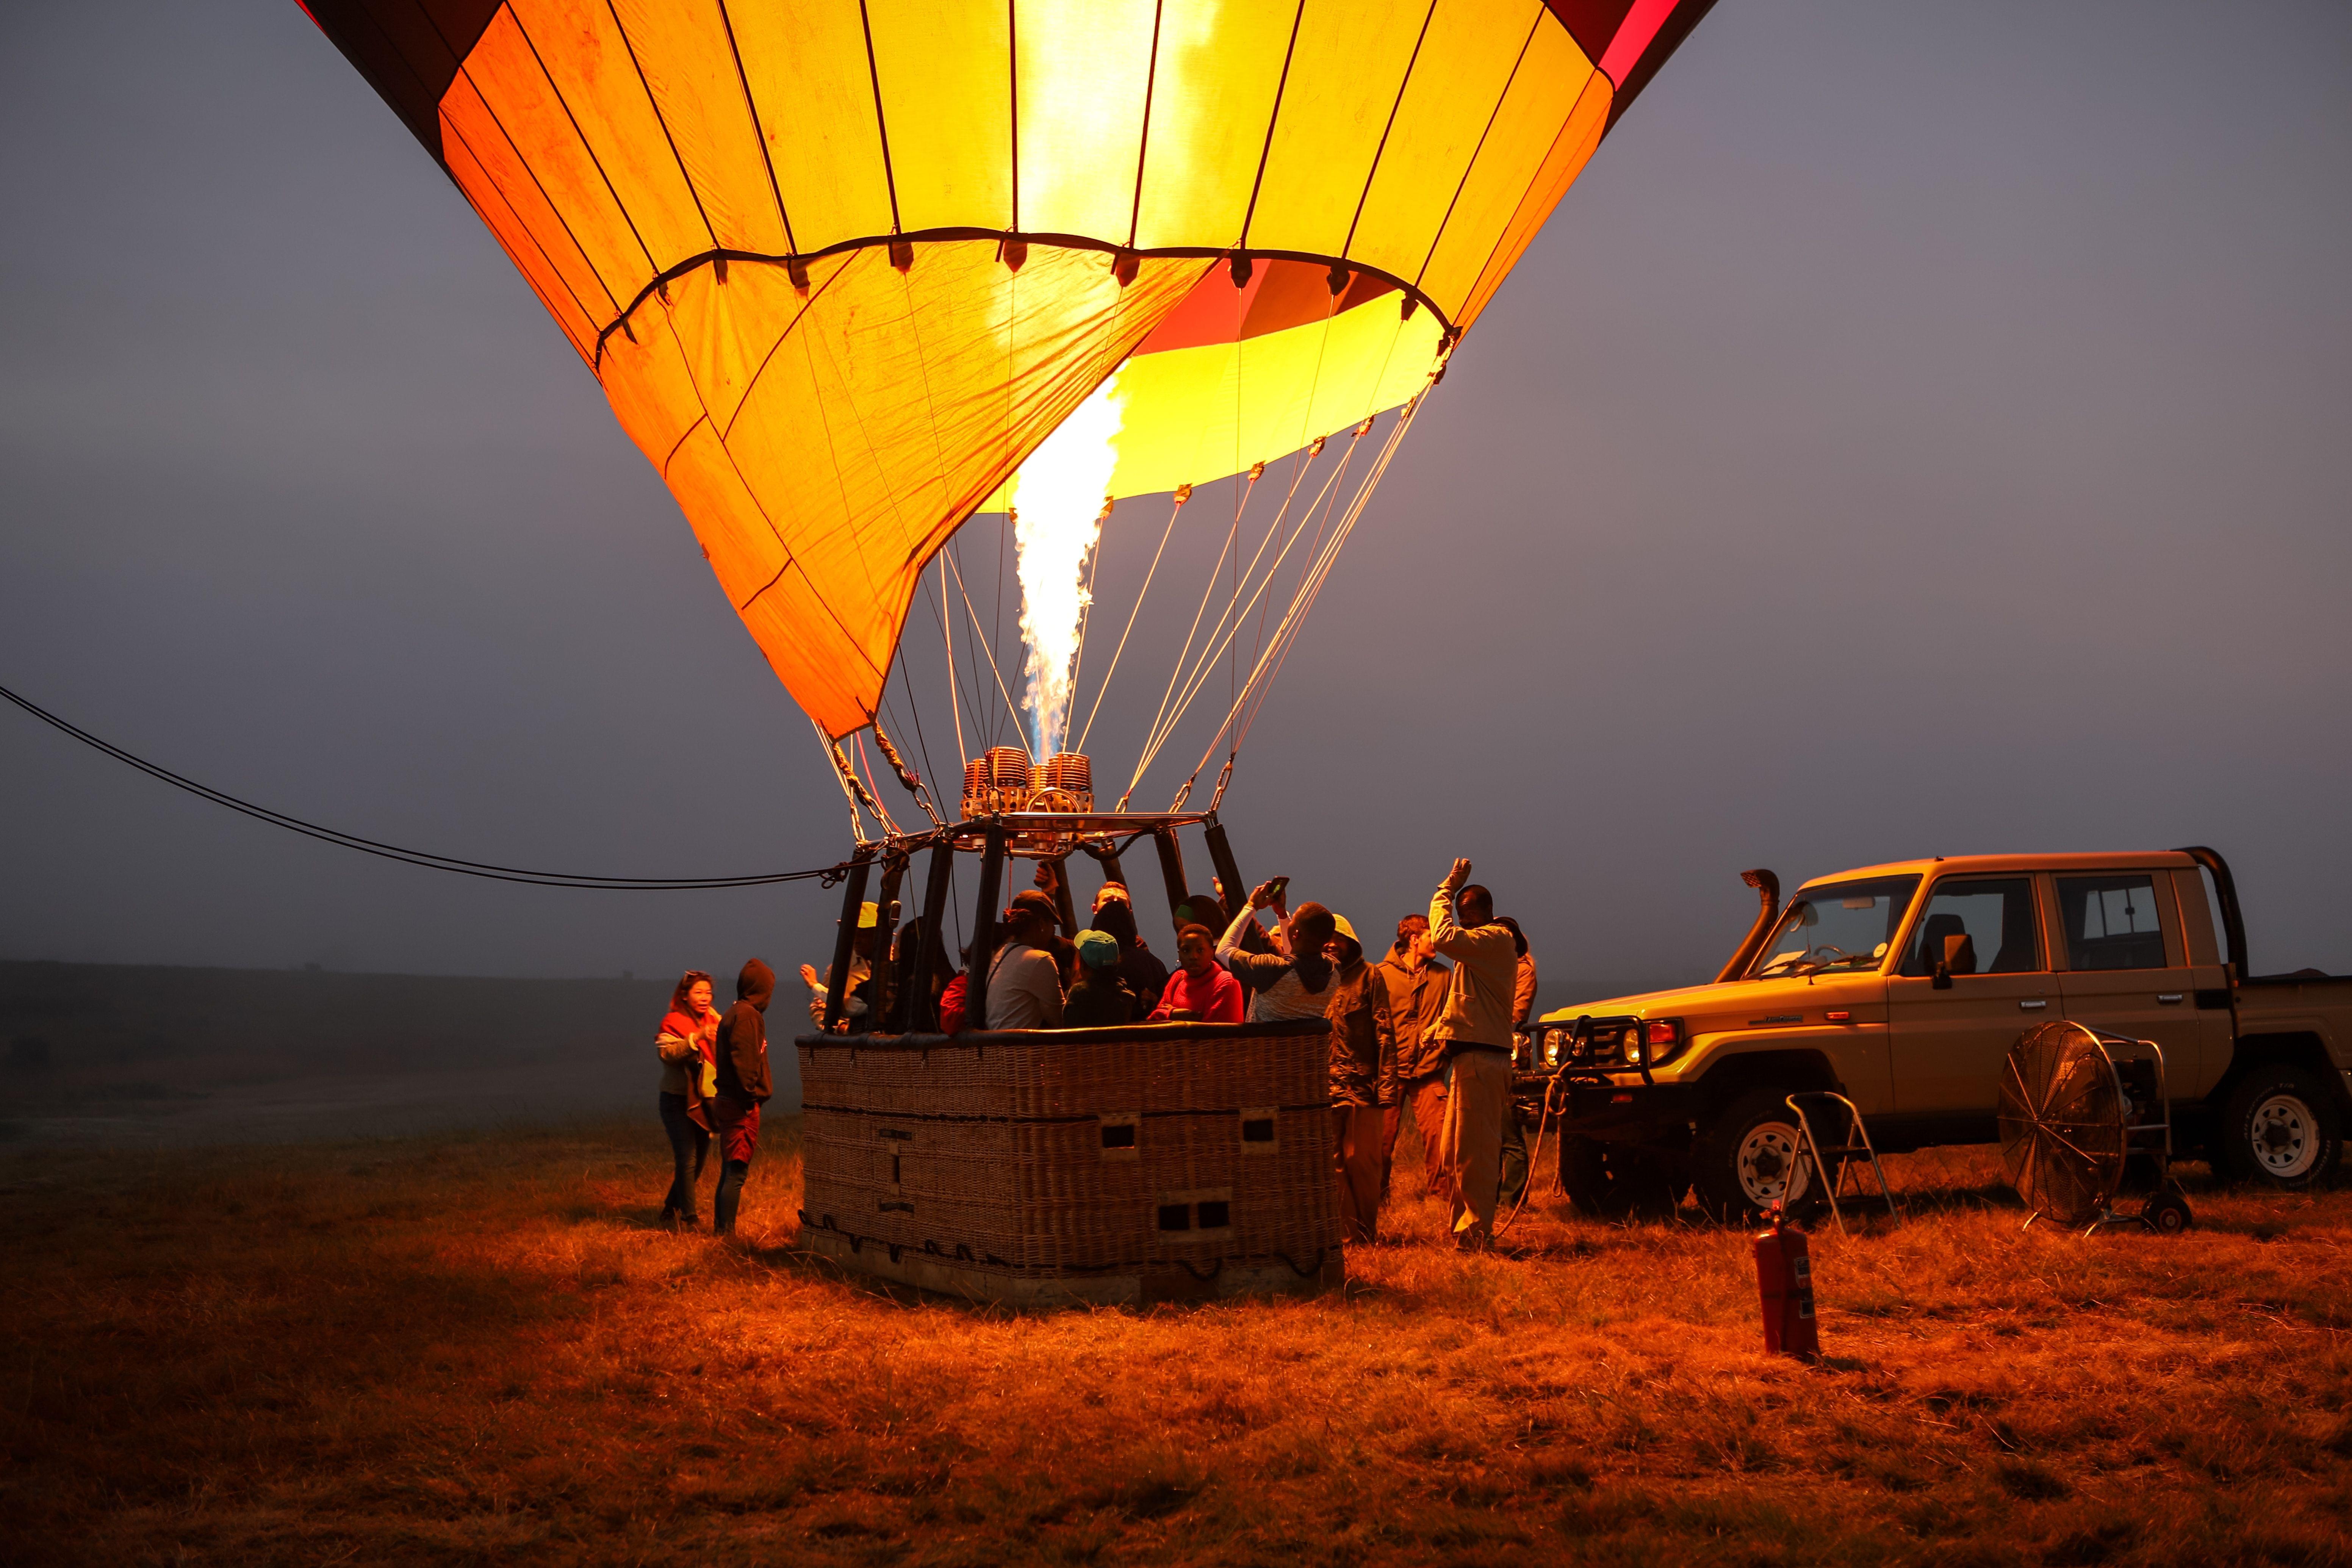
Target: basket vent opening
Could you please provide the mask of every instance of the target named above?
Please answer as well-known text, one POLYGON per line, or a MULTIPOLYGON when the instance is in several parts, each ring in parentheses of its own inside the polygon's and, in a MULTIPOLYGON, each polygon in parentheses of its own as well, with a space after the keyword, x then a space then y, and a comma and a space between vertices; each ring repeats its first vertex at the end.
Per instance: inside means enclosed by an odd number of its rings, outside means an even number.
POLYGON ((1198 1205, 1199 1228, 1205 1229, 1225 1228, 1230 1223, 1230 1206, 1228 1201, 1202 1201, 1198 1205))
POLYGON ((1275 1141, 1276 1126, 1274 1120, 1270 1117, 1244 1120, 1241 1124, 1241 1136, 1244 1142, 1269 1143, 1275 1141))
POLYGON ((1101 1128, 1101 1141, 1103 1148, 1134 1148, 1137 1144, 1137 1127, 1132 1123, 1106 1123, 1101 1128))
POLYGON ((1191 1205, 1183 1204, 1160 1205, 1157 1211, 1159 1230, 1165 1232, 1185 1231, 1191 1229, 1191 1205))

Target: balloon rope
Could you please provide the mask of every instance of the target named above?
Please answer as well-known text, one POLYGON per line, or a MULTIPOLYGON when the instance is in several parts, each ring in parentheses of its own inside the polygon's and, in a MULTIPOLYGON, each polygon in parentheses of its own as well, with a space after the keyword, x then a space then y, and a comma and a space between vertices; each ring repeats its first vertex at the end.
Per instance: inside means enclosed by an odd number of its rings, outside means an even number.
MULTIPOLYGON (((1166 688, 1149 732, 1156 734, 1166 717, 1168 705, 1172 700, 1199 630, 1201 622, 1216 590, 1218 575, 1224 564, 1227 552, 1234 547, 1242 508, 1237 508, 1234 521, 1209 574, 1201 602, 1184 644, 1176 658, 1166 688)), ((1243 493, 1244 508, 1258 476, 1254 470, 1243 493)), ((1140 762, 1126 793, 1131 795, 1146 764, 1140 762)), ((1122 795, 1121 810, 1125 806, 1127 795, 1122 795)))
MULTIPOLYGON (((1427 395, 1426 390, 1407 405, 1404 414, 1392 429, 1371 471, 1367 475, 1333 534, 1316 557, 1313 567, 1250 676, 1182 789, 1187 792, 1247 707, 1247 716, 1233 739, 1234 754, 1262 706, 1264 699, 1328 576, 1333 563, 1386 472, 1397 448, 1411 427, 1427 395)), ((1220 796, 1226 779, 1220 778, 1220 796)))
POLYGON ((1347 473, 1365 426, 1357 426, 1347 452, 1327 479, 1291 533, 1271 568, 1260 578, 1250 600, 1234 615, 1231 606, 1219 624, 1225 631, 1223 641, 1205 643, 1200 657, 1183 675, 1184 686, 1172 709, 1156 722, 1129 787, 1130 793, 1169 739, 1213 670, 1214 664, 1238 632, 1246 616, 1263 594, 1308 521, 1336 498, 1336 488, 1347 473))
MULTIPOLYGON (((964 744, 961 694, 961 673, 957 668, 949 621, 942 607, 945 597, 947 565, 943 549, 939 572, 940 581, 938 600, 932 605, 940 621, 946 665, 950 675, 950 693, 957 742, 960 770, 969 763, 969 754, 964 744)), ((927 597, 930 597, 929 584, 925 582, 927 597)))
MULTIPOLYGON (((1020 728, 1020 714, 1005 686, 992 647, 983 643, 989 664, 1008 712, 1014 721, 1016 731, 1020 728)), ((976 638, 980 629, 977 616, 961 573, 960 565, 950 556, 950 564, 955 574, 959 590, 973 628, 976 638)))
POLYGON ((1145 598, 1149 591, 1178 517, 1192 492, 1192 486, 1187 482, 1176 490, 1169 520, 1142 585, 1139 589, 1116 649, 1089 710, 1075 751, 1083 753, 1092 723, 1100 708, 1145 598))
POLYGON ((251 818, 328 844, 407 865, 480 878, 530 885, 606 890, 654 891, 706 890, 774 884, 804 879, 837 880, 844 868, 717 878, 615 878, 598 875, 541 871, 473 861, 392 845, 288 816, 188 778, 110 743, 2 686, 0 698, 62 733, 160 782, 251 818))

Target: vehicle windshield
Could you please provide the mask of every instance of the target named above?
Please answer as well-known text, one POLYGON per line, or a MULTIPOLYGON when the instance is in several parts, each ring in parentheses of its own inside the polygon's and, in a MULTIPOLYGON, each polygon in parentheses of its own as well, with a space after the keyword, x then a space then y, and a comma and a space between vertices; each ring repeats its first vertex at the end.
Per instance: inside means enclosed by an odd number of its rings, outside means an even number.
POLYGON ((1756 979, 1876 968, 1885 956, 1921 879, 1915 875, 1864 879, 1805 888, 1795 896, 1750 967, 1747 978, 1756 979))

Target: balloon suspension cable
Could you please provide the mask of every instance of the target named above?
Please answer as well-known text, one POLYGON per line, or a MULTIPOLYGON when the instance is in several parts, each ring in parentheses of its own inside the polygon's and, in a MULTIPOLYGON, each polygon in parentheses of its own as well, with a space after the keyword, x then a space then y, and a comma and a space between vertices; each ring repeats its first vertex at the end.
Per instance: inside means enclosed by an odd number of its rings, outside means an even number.
MULTIPOLYGON (((1352 429, 1349 447, 1289 532, 1272 564, 1256 572, 1267 544, 1262 543, 1250 573, 1240 580, 1214 629, 1188 670, 1179 667, 1181 684, 1171 706, 1156 722, 1139 758, 1129 789, 1130 795, 1168 742, 1254 608, 1268 588, 1310 522, 1317 522, 1317 539, 1322 537, 1361 437, 1372 427, 1373 420, 1368 419, 1352 429), (1240 600, 1244 587, 1251 588, 1246 603, 1240 600)), ((1287 498, 1266 538, 1269 544, 1290 506, 1287 498)), ((1321 440, 1308 449, 1309 459, 1320 451, 1321 440)), ((1189 795, 1190 779, 1177 798, 1181 801, 1189 795)), ((1302 464, 1299 479, 1294 479, 1294 493, 1305 471, 1302 464)))
POLYGON ((861 847, 870 843, 859 808, 862 803, 871 811, 878 823, 885 819, 879 804, 856 776, 839 742, 824 732, 822 725, 811 721, 831 761, 850 808, 854 842, 861 847))
POLYGON ((1118 664, 1181 512, 1192 495, 1194 487, 1190 482, 1178 486, 1167 525, 1110 660, 1073 751, 1085 753, 1087 737, 1118 664))
POLYGON ((985 653, 998 689, 1017 731, 1024 728, 1019 709, 1011 697, 992 646, 992 639, 981 637, 981 627, 960 567, 951 552, 943 552, 955 576, 959 592, 973 630, 975 638, 985 653))
POLYGON ((936 827, 944 826, 922 778, 909 767, 883 729, 878 716, 869 715, 872 730, 877 744, 902 784, 936 827))
MULTIPOLYGON (((1229 734, 1232 740, 1210 809, 1221 804, 1240 749, 1328 576, 1339 552, 1364 511, 1423 404, 1444 372, 1443 359, 1426 388, 1406 404, 1401 418, 1394 424, 1373 466, 1352 498, 1339 524, 1314 556, 1287 610, 1254 666, 1196 766, 1176 795, 1179 802, 1188 797, 1193 782, 1229 734)), ((1370 428, 1371 420, 1357 429, 1360 436, 1370 428)))
POLYGON ((893 837, 900 836, 901 830, 880 799, 876 772, 867 754, 864 736, 860 733, 852 736, 857 773, 865 785, 865 795, 877 816, 887 835, 893 837))

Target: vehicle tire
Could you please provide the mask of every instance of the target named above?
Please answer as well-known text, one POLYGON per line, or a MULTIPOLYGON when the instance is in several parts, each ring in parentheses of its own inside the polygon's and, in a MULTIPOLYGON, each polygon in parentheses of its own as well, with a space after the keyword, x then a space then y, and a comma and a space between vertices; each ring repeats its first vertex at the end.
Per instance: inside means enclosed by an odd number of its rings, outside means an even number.
POLYGON ((1798 1214, 1816 1184, 1811 1165, 1798 1173, 1793 1191, 1789 1190, 1799 1133, 1797 1120, 1780 1090, 1766 1089, 1741 1094, 1701 1129, 1694 1152, 1694 1179, 1702 1205, 1710 1215, 1727 1223, 1744 1223, 1769 1210, 1778 1199, 1786 1213, 1798 1214))
POLYGON ((1638 1214, 1669 1214, 1677 1206, 1689 1182, 1677 1157, 1661 1152, 1612 1143, 1580 1135, 1568 1135, 1560 1140, 1559 1164, 1560 1184, 1578 1213, 1594 1218, 1617 1219, 1638 1214))
POLYGON ((2161 1235, 2176 1235, 2189 1229, 2193 1224, 2193 1215, 2184 1196, 2177 1191, 2168 1188, 2158 1192, 2147 1200, 2141 1210, 2141 1216, 2152 1230, 2161 1235))
POLYGON ((2325 1085, 2305 1070, 2283 1063, 2250 1071, 2232 1089, 2224 1103, 2215 1141, 2219 1166, 2228 1177, 2289 1189, 2304 1189, 2323 1184, 2332 1173, 2341 1153, 2339 1117, 2325 1085))

